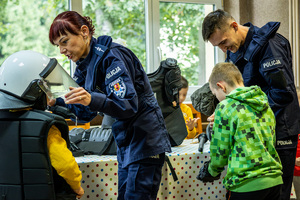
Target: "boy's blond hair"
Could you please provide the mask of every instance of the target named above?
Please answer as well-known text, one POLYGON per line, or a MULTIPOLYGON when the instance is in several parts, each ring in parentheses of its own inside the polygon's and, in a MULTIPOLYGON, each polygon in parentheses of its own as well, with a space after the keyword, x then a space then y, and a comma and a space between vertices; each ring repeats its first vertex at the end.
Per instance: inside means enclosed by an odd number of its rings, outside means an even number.
POLYGON ((210 76, 209 81, 210 85, 214 88, 217 88, 217 82, 222 81, 226 82, 230 87, 234 87, 235 85, 239 83, 243 83, 243 80, 242 75, 237 67, 232 63, 227 62, 223 62, 215 65, 210 76))

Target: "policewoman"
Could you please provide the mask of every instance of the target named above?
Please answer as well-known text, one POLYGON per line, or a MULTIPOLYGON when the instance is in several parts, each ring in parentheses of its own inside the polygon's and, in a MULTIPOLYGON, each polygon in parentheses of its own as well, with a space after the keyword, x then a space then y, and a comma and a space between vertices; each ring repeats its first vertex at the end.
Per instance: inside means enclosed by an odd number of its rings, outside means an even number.
POLYGON ((93 37, 94 31, 94 27, 90 18, 80 15, 74 11, 67 11, 58 15, 54 20, 50 28, 49 35, 49 39, 52 44, 58 46, 61 54, 66 56, 77 64, 73 79, 77 82, 80 87, 70 87, 70 92, 65 95, 65 99, 59 98, 50 102, 50 106, 57 105, 64 106, 70 109, 78 118, 80 122, 87 122, 92 120, 97 114, 97 112, 102 112, 112 117, 116 120, 112 127, 113 132, 118 148, 117 152, 118 166, 118 200, 141 200, 155 200, 159 188, 161 177, 161 170, 164 162, 165 152, 170 152, 171 148, 163 118, 162 113, 153 93, 146 74, 140 62, 131 50, 123 46, 113 42, 111 36, 101 36, 97 38, 93 37))

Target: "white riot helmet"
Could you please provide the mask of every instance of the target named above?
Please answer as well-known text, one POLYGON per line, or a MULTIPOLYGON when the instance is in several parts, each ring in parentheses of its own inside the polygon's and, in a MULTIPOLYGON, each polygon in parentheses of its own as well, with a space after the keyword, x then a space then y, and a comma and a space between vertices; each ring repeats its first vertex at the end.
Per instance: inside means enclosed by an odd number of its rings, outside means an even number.
POLYGON ((24 108, 32 106, 39 109, 46 109, 46 97, 44 92, 51 98, 56 98, 60 96, 53 96, 54 92, 50 90, 54 88, 60 92, 64 91, 71 86, 77 86, 69 75, 64 71, 55 58, 50 58, 40 53, 29 50, 23 50, 15 53, 9 56, 3 63, 0 68, 0 110, 24 108), (70 79, 74 82, 70 83, 70 79))

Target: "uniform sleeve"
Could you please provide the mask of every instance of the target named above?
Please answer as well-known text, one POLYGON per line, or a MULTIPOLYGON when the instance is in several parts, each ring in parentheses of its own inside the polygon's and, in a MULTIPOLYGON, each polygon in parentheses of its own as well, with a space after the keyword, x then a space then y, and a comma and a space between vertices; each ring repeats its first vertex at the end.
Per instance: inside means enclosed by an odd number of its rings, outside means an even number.
MULTIPOLYGON (((90 110, 89 106, 84 106, 80 104, 65 104, 64 100, 61 98, 57 98, 56 103, 56 105, 62 106, 67 108, 73 113, 77 116, 77 120, 79 123, 85 123, 89 122, 94 118, 97 116, 97 112, 94 112, 90 110)), ((71 119, 74 121, 76 120, 76 119, 71 119)))
POLYGON ((294 82, 292 64, 292 56, 291 56, 289 43, 283 38, 277 35, 277 36, 270 40, 267 47, 263 51, 264 53, 259 64, 260 65, 259 69, 261 74, 267 83, 270 89, 266 90, 262 88, 267 95, 270 106, 276 115, 278 110, 283 108, 293 101, 293 91, 291 86, 294 82))
POLYGON ((132 66, 130 67, 122 61, 115 59, 106 70, 105 80, 105 84, 106 94, 95 92, 91 93, 92 99, 90 105, 91 110, 96 111, 102 112, 118 119, 124 119, 132 117, 135 115, 138 109, 138 97, 133 83, 134 81, 130 75, 129 69, 134 67, 132 66))
POLYGON ((66 141, 61 137, 61 134, 59 130, 54 126, 52 126, 48 134, 47 143, 51 164, 56 171, 57 171, 58 175, 62 176, 71 187, 72 189, 76 189, 80 188, 80 182, 82 178, 82 175, 77 163, 76 162, 71 152, 67 147, 66 141))
POLYGON ((212 133, 210 147, 210 153, 211 161, 208 168, 209 172, 212 176, 216 176, 223 171, 225 166, 228 164, 228 160, 232 144, 232 137, 231 135, 233 131, 231 130, 230 125, 233 122, 230 122, 229 118, 225 115, 224 114, 220 108, 223 106, 218 105, 216 110, 215 112, 215 116, 212 133))

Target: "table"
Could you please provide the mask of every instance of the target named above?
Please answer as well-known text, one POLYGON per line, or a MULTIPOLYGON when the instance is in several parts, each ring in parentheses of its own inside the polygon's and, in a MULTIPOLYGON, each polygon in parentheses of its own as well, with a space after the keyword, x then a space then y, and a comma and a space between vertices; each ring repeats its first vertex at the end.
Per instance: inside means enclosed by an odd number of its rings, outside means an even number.
MULTIPOLYGON (((225 176, 226 172, 224 171, 221 175, 221 179, 212 183, 203 183, 196 179, 201 166, 202 166, 205 161, 209 160, 209 141, 205 144, 203 153, 198 152, 198 144, 193 144, 191 139, 184 141, 179 147, 172 147, 172 153, 168 153, 166 154, 169 158, 178 177, 178 181, 174 181, 166 161, 162 169, 162 178, 159 191, 158 190, 157 200, 210 200, 225 200, 226 190, 222 183, 222 180, 225 176)), ((82 186, 85 190, 85 194, 80 200, 117 200, 118 190, 118 174, 117 176, 118 165, 116 156, 109 156, 105 155, 101 156, 92 155, 75 158, 82 172, 82 186)))

